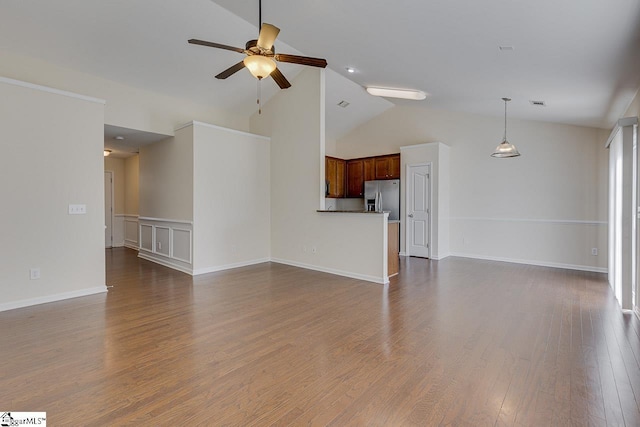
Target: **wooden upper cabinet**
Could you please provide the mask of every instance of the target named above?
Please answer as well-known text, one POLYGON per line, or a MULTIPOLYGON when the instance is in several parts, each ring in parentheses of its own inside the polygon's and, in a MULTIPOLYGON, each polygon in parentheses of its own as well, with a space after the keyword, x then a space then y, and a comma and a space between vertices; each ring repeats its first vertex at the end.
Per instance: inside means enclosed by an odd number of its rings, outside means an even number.
POLYGON ((394 154, 392 155, 355 159, 345 161, 345 160, 327 156, 325 159, 325 170, 326 178, 329 188, 326 197, 339 198, 345 197, 354 198, 360 198, 364 196, 364 182, 379 179, 395 179, 400 178, 400 154, 394 154))
POLYGON ((345 196, 345 176, 346 163, 344 160, 327 156, 325 159, 325 176, 328 186, 328 191, 325 195, 328 197, 337 198, 341 198, 345 196))
POLYGON ((336 164, 336 190, 335 197, 341 198, 345 197, 346 171, 346 161, 339 158, 336 164))
POLYGON ((399 154, 397 155, 393 155, 389 156, 389 178, 394 179, 400 179, 400 173, 401 175, 400 166, 400 156, 399 154))
POLYGON ((375 159, 375 179, 381 180, 388 179, 396 179, 400 178, 400 155, 396 154, 392 155, 377 157, 375 159))
POLYGON ((365 158, 364 160, 363 158, 364 168, 364 181, 365 181, 375 180, 375 159, 373 158, 365 158))
POLYGON ((347 161, 347 186, 346 197, 363 197, 364 193, 365 169, 365 163, 361 158, 356 160, 351 160, 347 161))

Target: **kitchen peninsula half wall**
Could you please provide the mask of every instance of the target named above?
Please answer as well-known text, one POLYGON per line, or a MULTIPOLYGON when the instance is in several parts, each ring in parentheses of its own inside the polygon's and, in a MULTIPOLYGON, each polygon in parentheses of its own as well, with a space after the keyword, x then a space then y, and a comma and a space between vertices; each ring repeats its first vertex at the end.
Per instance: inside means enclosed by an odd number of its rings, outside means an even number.
MULTIPOLYGON (((389 278, 398 274, 399 270, 399 220, 389 220, 389 212, 356 211, 348 210, 326 210, 320 209, 316 212, 330 217, 357 218, 379 218, 383 221, 380 235, 383 237, 383 248, 384 252, 380 263, 382 267, 383 277, 383 284, 389 283, 389 278)), ((315 253, 317 247, 313 246, 309 248, 304 248, 304 252, 308 251, 315 253)))

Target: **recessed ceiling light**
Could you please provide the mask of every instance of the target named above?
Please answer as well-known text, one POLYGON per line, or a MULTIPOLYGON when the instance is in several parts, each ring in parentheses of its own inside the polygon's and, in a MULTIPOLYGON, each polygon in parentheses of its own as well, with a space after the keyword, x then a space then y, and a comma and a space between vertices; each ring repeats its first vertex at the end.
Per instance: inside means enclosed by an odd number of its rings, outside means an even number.
POLYGON ((348 73, 355 73, 356 70, 354 68, 350 67, 347 67, 345 68, 348 73))
POLYGON ((343 108, 346 108, 349 104, 350 106, 350 103, 344 100, 343 100, 341 101, 337 104, 337 105, 343 108))
POLYGON ((126 139, 122 136, 115 136, 115 139, 120 141, 126 139))
POLYGON ((422 100, 426 98, 427 94, 424 91, 416 90, 397 89, 374 87, 367 87, 366 89, 369 94, 376 96, 397 98, 415 100, 422 100))
POLYGON ((531 105, 538 106, 546 106, 546 105, 545 101, 542 101, 530 100, 531 105))
POLYGON ((514 51, 514 47, 512 46, 508 46, 504 45, 506 46, 499 46, 500 51, 514 51))

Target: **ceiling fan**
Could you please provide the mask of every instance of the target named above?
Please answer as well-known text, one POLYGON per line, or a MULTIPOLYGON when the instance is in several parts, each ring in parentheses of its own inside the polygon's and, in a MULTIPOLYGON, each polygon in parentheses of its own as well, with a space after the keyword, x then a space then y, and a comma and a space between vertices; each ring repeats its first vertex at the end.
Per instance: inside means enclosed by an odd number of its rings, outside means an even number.
POLYGON ((234 51, 247 55, 244 59, 215 76, 218 79, 225 79, 246 67, 251 73, 255 77, 259 80, 271 76, 281 89, 289 88, 291 84, 280 71, 277 66, 275 61, 299 64, 309 66, 324 68, 328 65, 325 59, 278 53, 275 53, 274 42, 281 29, 267 23, 262 23, 261 10, 261 0, 259 2, 259 18, 260 30, 258 40, 249 40, 246 44, 244 49, 217 43, 194 39, 189 39, 187 43, 234 51))

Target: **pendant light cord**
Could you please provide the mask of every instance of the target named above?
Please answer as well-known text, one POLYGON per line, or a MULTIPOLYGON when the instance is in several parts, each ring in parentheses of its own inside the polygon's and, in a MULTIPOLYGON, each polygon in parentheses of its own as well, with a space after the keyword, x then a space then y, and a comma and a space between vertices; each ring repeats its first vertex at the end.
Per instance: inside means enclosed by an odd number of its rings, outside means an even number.
POLYGON ((506 98, 502 98, 505 104, 504 127, 504 140, 506 143, 507 139, 507 103, 512 99, 504 97, 506 98))

